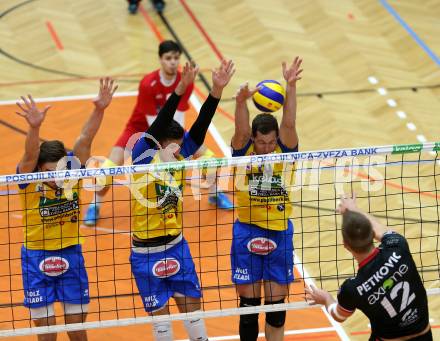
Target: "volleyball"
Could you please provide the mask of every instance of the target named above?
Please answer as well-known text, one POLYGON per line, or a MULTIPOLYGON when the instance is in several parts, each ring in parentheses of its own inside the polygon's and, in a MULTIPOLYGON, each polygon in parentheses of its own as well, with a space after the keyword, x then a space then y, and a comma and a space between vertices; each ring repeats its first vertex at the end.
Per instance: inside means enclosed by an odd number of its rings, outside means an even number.
POLYGON ((278 110, 283 106, 285 95, 285 90, 283 86, 277 81, 273 80, 265 80, 257 84, 257 86, 262 88, 254 94, 252 99, 257 109, 263 112, 274 112, 278 110))

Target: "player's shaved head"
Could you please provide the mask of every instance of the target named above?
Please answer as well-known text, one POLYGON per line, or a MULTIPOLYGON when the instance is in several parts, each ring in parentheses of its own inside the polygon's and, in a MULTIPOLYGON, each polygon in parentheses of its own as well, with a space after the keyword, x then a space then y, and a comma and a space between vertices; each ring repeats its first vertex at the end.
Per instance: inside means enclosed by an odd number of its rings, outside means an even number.
POLYGON ((52 162, 57 162, 61 159, 67 155, 64 144, 61 141, 55 140, 51 141, 44 141, 40 146, 40 151, 38 161, 39 167, 45 163, 52 162))
POLYGON ((369 220, 361 213, 348 210, 347 209, 343 215, 342 226, 342 232, 344 243, 353 251, 357 253, 365 253, 370 251, 374 246, 373 240, 374 238, 374 232, 371 224, 369 220))

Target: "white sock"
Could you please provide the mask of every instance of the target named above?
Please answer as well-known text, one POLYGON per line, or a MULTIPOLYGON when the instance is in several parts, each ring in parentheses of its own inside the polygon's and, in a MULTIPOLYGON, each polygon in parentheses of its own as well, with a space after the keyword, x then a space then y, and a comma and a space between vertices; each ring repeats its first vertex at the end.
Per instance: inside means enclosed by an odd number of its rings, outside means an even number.
POLYGON ((217 196, 217 189, 215 183, 214 185, 210 185, 209 189, 208 190, 210 196, 217 196))
POLYGON ((98 194, 95 195, 94 195, 92 199, 91 204, 95 204, 96 206, 100 207, 102 202, 103 202, 104 199, 103 196, 102 196, 98 194))
POLYGON ((186 320, 184 321, 184 325, 190 340, 193 341, 204 341, 208 340, 205 324, 203 319, 199 318, 201 319, 186 320))
POLYGON ((208 172, 206 176, 206 182, 211 185, 209 187, 209 192, 210 196, 216 196, 218 190, 217 187, 216 178, 216 174, 214 173, 208 172))
POLYGON ((153 332, 154 340, 159 341, 173 341, 173 334, 171 322, 157 322, 153 323, 153 332))

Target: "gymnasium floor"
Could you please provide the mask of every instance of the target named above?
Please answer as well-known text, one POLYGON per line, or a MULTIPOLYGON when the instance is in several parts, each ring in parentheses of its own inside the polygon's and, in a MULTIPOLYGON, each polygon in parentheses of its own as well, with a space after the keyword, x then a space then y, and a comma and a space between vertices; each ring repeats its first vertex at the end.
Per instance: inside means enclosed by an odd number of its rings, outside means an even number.
MULTIPOLYGON (((191 55, 200 65, 209 81, 209 70, 224 56, 236 60, 237 74, 224 94, 221 109, 213 120, 219 134, 209 135, 208 145, 221 157, 233 134, 233 103, 230 99, 239 85, 248 79, 252 85, 265 78, 281 79, 279 63, 298 54, 304 58, 304 79, 299 82, 298 125, 302 150, 313 150, 438 140, 440 133, 439 67, 440 33, 436 21, 440 15, 440 1, 426 1, 422 8, 409 1, 272 1, 269 10, 265 1, 175 1, 169 1, 165 16, 191 55), (401 22, 409 24, 410 31, 406 31, 401 22)), ((138 16, 128 16, 124 1, 58 1, 52 0, 16 1, 0 2, 0 33, 3 56, 0 65, 0 134, 6 146, 0 167, 1 174, 13 173, 22 151, 26 124, 16 115, 13 103, 21 95, 30 93, 37 98, 54 98, 46 102, 53 104, 41 133, 44 139, 61 138, 70 147, 92 107, 90 100, 82 96, 96 93, 98 76, 113 75, 119 79, 121 97, 114 98, 93 146, 93 155, 106 155, 132 110, 135 98, 130 92, 136 90, 138 81, 144 73, 157 68, 156 46, 162 38, 172 38, 170 31, 145 0, 138 16), (65 96, 81 96, 76 101, 65 96)), ((114 310, 117 304, 120 317, 142 313, 140 298, 124 295, 133 291, 128 264, 128 219, 124 215, 126 201, 116 202, 114 216, 108 203, 98 230, 83 229, 88 237, 85 246, 87 264, 94 270, 89 273, 92 283, 99 276, 101 284, 91 285, 91 294, 103 298, 92 303, 92 311, 114 310), (116 278, 118 285, 116 289, 111 281, 116 278), (123 248, 114 252, 114 245, 123 248), (110 297, 119 294, 117 301, 110 297)), ((202 201, 188 204, 204 210, 200 217, 189 216, 184 220, 206 228, 188 230, 194 257, 207 260, 199 266, 204 269, 222 269, 219 282, 228 283, 227 260, 220 257, 218 263, 211 252, 228 252, 232 214, 215 213, 202 201), (216 243, 218 250, 212 250, 212 228, 203 225, 214 220, 221 226, 221 242, 216 243)), ((341 327, 332 324, 319 308, 288 313, 286 329, 293 331, 288 340, 342 339, 365 340, 368 332, 367 320, 359 312, 341 327)), ((90 332, 91 341, 103 338, 127 340, 135 337, 150 338, 150 326, 131 326, 90 332)), ((237 317, 207 320, 210 336, 226 337, 237 334, 237 317)), ((12 228, 9 236, 15 244, 10 248, 11 272, 18 275, 20 230, 12 228)), ((12 280, 2 277, 0 288, 13 287, 12 302, 21 302, 20 277, 15 275, 12 280)), ((434 335, 439 337, 439 297, 429 297, 434 335)), ((205 298, 214 301, 217 294, 230 299, 229 306, 235 306, 233 289, 227 287, 220 290, 206 290, 205 298)), ((2 227, 8 216, 11 227, 20 224, 19 211, 1 215, 2 227)), ((207 273, 201 277, 203 287, 214 285, 217 280, 207 273)), ((198 81, 196 94, 201 102, 207 92, 202 83, 198 81)), ((89 320, 115 317, 113 312, 101 314, 91 313, 89 320)), ((185 339, 181 324, 176 323, 175 338, 185 339)), ((2 272, 7 270, 7 252, 1 252, 2 272)), ((302 292, 303 284, 299 277, 291 292, 302 292)), ((23 308, 15 307, 13 316, 28 316, 23 308)), ((0 316, 10 317, 11 308, 0 308, 0 316)), ((9 296, 2 292, 1 305, 11 303, 9 296)), ((122 189, 114 195, 125 197, 122 189)), ((13 197, 11 207, 19 207, 13 197)), ((7 232, 2 228, 3 241, 7 232)), ((4 323, 0 328, 11 328, 4 323)))

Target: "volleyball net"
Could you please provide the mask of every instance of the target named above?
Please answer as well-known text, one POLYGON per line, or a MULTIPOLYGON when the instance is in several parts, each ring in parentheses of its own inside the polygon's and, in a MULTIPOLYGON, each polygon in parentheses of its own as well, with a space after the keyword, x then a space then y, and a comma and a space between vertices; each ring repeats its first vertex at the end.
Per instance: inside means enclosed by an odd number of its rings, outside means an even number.
MULTIPOLYGON (((383 224, 406 237, 428 294, 440 293, 440 207, 440 143, 416 144, 249 156, 232 158, 197 160, 109 168, 61 169, 53 172, 3 175, 0 179, 0 337, 39 333, 122 326, 165 320, 184 320, 195 316, 207 318, 267 311, 305 309, 310 306, 305 300, 304 287, 311 282, 335 294, 344 280, 355 275, 358 267, 351 255, 344 249, 340 229, 342 217, 335 212, 341 193, 356 193, 359 207, 378 218, 383 224), (65 223, 74 223, 83 236, 82 249, 89 282, 88 294, 90 298, 87 323, 64 325, 62 308, 56 306, 57 326, 33 328, 29 310, 24 305, 22 262, 23 230, 33 230, 32 214, 37 214, 49 228, 62 230, 65 223), (294 279, 284 304, 239 308, 239 299, 232 281, 231 264, 232 227, 240 209, 253 209, 240 206, 240 192, 262 197, 277 194, 285 198, 283 203, 260 202, 268 211, 275 210, 278 215, 267 213, 266 222, 285 211, 284 219, 290 218, 294 226, 294 253, 285 252, 286 261, 294 260, 294 279), (150 214, 156 214, 158 219, 168 219, 171 214, 180 215, 184 237, 188 243, 203 294, 200 312, 180 313, 173 299, 169 300, 170 314, 151 317, 145 311, 129 261, 132 244, 131 237, 137 223, 132 218, 140 213, 144 219, 150 214), (110 189, 101 205, 101 217, 93 227, 83 224, 85 209, 103 184, 102 178, 110 178, 110 189), (215 192, 224 192, 234 203, 234 210, 222 211, 208 202, 210 174, 214 174, 215 192), (66 198, 60 201, 46 201, 42 183, 52 181, 65 190, 66 198), (33 184, 39 203, 37 208, 24 207, 32 195, 20 193, 19 184, 33 184), (75 210, 74 200, 78 203, 81 214, 75 218, 71 212, 75 210), (156 186, 156 194, 150 197, 146 188, 150 185, 156 186), (167 205, 175 211, 154 211, 167 205), (292 213, 286 217, 287 206, 292 206, 292 213), (185 189, 179 193, 181 182, 186 182, 185 189), (145 210, 134 210, 134 205, 141 205, 145 210), (164 194, 158 200, 157 192, 164 194), (169 182, 178 182, 174 187, 169 182)), ((41 270, 47 277, 63 276, 64 267, 54 261, 41 270)), ((173 264, 165 262, 156 268, 158 278, 172 278, 173 264)), ((253 245, 261 256, 270 251, 270 245, 263 239, 253 245)), ((247 268, 234 276, 248 276, 247 268)))

